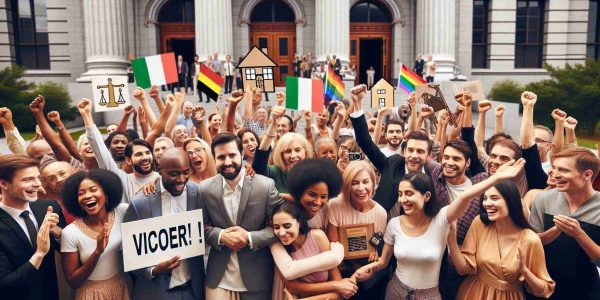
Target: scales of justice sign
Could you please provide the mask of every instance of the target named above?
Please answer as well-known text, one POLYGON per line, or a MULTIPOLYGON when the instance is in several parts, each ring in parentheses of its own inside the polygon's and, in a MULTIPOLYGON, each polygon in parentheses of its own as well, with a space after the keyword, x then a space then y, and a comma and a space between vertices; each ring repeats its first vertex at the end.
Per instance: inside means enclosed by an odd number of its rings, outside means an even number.
POLYGON ((117 110, 121 110, 130 104, 130 100, 127 76, 97 76, 92 78, 92 89, 94 97, 94 112, 101 112, 117 110))

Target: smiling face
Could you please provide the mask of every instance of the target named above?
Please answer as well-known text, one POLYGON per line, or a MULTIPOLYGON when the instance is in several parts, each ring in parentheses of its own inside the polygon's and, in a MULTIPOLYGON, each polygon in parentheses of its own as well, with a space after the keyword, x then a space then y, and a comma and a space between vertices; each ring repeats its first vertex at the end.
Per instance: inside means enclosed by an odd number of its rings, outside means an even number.
POLYGON ((183 108, 182 108, 185 118, 189 118, 190 117, 192 113, 193 105, 191 102, 187 101, 183 104, 183 108))
POLYGON ((162 140, 164 141, 161 141, 155 142, 153 152, 156 160, 158 161, 164 152, 166 150, 170 148, 171 148, 169 142, 162 140))
POLYGON ((285 212, 279 212, 274 214, 272 218, 273 228, 274 233, 279 239, 283 245, 288 246, 292 244, 298 237, 300 233, 300 223, 294 218, 289 214, 285 212))
POLYGON ((506 163, 515 158, 516 154, 513 150, 507 147, 500 145, 495 145, 490 152, 489 156, 488 165, 488 170, 491 176, 497 171, 499 167, 506 163))
POLYGON ((189 179, 191 172, 189 159, 187 158, 185 153, 180 149, 169 149, 161 159, 161 167, 160 174, 162 178, 162 183, 166 190, 173 196, 177 196, 182 194, 189 179))
POLYGON ((80 145, 79 152, 80 156, 85 160, 95 160, 95 155, 87 139, 88 138, 82 138, 80 145))
POLYGON ((402 134, 402 126, 398 124, 389 124, 385 133, 385 138, 389 146, 395 148, 399 147, 402 140, 401 138, 402 134))
POLYGON ((261 107, 257 109, 255 113, 255 118, 258 122, 263 123, 267 121, 268 112, 266 108, 262 107, 261 107))
POLYGON ((44 187, 47 191, 55 194, 59 194, 64 183, 67 178, 73 174, 73 169, 69 163, 62 161, 57 161, 49 164, 42 170, 41 175, 44 187))
POLYGON ((445 147, 442 159, 443 176, 447 178, 454 178, 459 177, 464 175, 466 169, 469 165, 469 161, 467 161, 462 153, 456 149, 452 147, 445 147))
POLYGON ((411 215, 418 211, 424 211, 425 204, 428 202, 431 196, 429 192, 427 192, 424 194, 414 188, 410 181, 405 180, 400 182, 398 189, 398 200, 401 204, 404 211, 406 215, 411 215))
POLYGON ((215 114, 211 117, 210 122, 210 128, 216 131, 220 130, 222 121, 221 116, 217 114, 215 114))
POLYGON ((12 181, 9 182, 4 180, 0 180, 0 186, 2 189, 3 193, 7 193, 10 198, 14 201, 29 202, 35 202, 38 198, 38 191, 41 186, 40 178, 40 174, 37 166, 30 167, 24 168, 18 170, 14 173, 12 181))
POLYGON ((183 143, 183 141, 189 137, 189 134, 187 129, 185 125, 176 125, 173 131, 173 139, 174 143, 178 144, 183 143))
POLYGON ((329 118, 329 114, 327 110, 325 108, 322 112, 317 114, 317 126, 322 127, 326 126, 329 118))
POLYGON ((110 150, 111 154, 115 160, 123 160, 125 156, 124 153, 125 147, 127 146, 128 140, 126 136, 121 134, 116 134, 113 138, 110 144, 110 150))
POLYGON ((153 158, 152 153, 150 149, 143 145, 133 145, 131 158, 126 158, 126 162, 131 165, 136 173, 143 175, 148 175, 153 171, 152 167, 153 158))
POLYGON ((277 124, 277 134, 279 138, 285 134, 289 132, 290 132, 291 126, 289 119, 285 117, 280 118, 280 119, 277 124))
POLYGON ((337 150, 335 145, 331 143, 321 143, 316 154, 317 159, 318 158, 326 158, 336 162, 338 158, 337 154, 337 150))
POLYGON ((495 187, 492 187, 484 193, 483 202, 482 204, 487 214, 490 221, 497 221, 507 217, 509 217, 509 213, 508 208, 506 201, 502 195, 498 191, 495 187))
POLYGON ((556 189, 561 192, 571 192, 580 190, 584 190, 586 185, 586 181, 584 178, 584 174, 579 171, 576 167, 575 159, 568 157, 559 157, 554 160, 553 165, 554 170, 552 176, 556 185, 556 189))
POLYGON ((296 140, 291 140, 285 149, 284 148, 281 154, 284 162, 288 170, 292 169, 297 163, 306 158, 306 150, 302 146, 300 142, 296 140))
POLYGON ((194 169, 196 173, 200 174, 204 172, 207 164, 207 159, 206 150, 199 141, 192 141, 187 143, 185 149, 194 169))
POLYGON ((215 160, 218 172, 220 174, 227 180, 232 180, 236 178, 239 174, 241 170, 242 157, 237 145, 236 141, 232 141, 225 144, 221 144, 214 147, 215 160))
POLYGON ((306 213, 310 216, 309 218, 314 217, 323 206, 326 205, 329 199, 329 195, 328 186, 323 182, 318 182, 320 183, 315 183, 307 187, 307 189, 302 193, 300 197, 299 202, 304 209, 306 213))
POLYGON ((406 162, 406 166, 409 173, 421 172, 422 169, 427 160, 429 154, 428 151, 428 142, 423 140, 409 139, 407 143, 407 146, 404 152, 406 162))
POLYGON ((360 206, 364 205, 371 200, 372 195, 374 190, 374 183, 368 172, 364 170, 362 170, 355 175, 351 182, 350 195, 350 200, 360 206))
POLYGON ((81 181, 78 191, 78 203, 81 208, 87 215, 94 216, 100 213, 101 210, 105 209, 106 201, 107 201, 105 193, 102 187, 96 182, 87 178, 81 181))
POLYGON ((258 142, 255 137, 251 132, 245 132, 242 136, 242 142, 244 155, 247 157, 253 157, 256 149, 258 145, 258 142))

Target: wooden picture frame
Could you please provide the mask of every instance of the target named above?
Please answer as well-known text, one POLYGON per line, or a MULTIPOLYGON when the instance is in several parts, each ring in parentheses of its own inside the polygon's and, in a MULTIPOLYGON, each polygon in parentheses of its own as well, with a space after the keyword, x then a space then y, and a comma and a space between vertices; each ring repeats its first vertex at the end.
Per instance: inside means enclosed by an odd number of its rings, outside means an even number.
POLYGON ((368 257, 374 250, 373 246, 369 242, 374 233, 374 224, 362 224, 346 225, 338 227, 338 235, 340 241, 344 247, 344 259, 355 259, 368 257))

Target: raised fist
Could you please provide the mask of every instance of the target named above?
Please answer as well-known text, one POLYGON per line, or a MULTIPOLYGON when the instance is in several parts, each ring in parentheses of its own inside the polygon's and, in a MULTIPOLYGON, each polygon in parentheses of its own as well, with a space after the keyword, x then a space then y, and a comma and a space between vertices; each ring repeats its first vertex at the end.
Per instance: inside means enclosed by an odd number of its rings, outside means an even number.
POLYGON ((85 114, 90 114, 92 109, 91 101, 89 99, 83 98, 79 103, 77 106, 78 109, 81 114, 87 113, 85 114))
POLYGON ((490 110, 492 106, 491 102, 487 100, 482 100, 478 102, 478 109, 479 113, 484 113, 490 110))
POLYGON ((551 114, 552 118, 557 122, 563 123, 566 119, 567 118, 567 114, 563 111, 557 108, 558 109, 554 109, 551 114))
POLYGON ((505 110, 505 107, 502 105, 498 105, 495 110, 495 116, 498 117, 502 117, 503 114, 505 110))
POLYGON ((52 111, 47 114, 47 118, 54 123, 60 122, 61 121, 59 112, 57 111, 52 111))
POLYGON ((524 106, 529 105, 534 106, 537 100, 537 96, 535 93, 527 91, 524 91, 521 96, 521 101, 524 106))

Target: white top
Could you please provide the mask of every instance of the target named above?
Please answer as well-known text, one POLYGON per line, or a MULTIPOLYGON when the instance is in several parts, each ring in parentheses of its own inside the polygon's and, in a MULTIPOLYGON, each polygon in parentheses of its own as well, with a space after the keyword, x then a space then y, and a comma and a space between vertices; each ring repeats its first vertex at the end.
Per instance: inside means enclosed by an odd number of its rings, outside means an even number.
MULTIPOLYGON (((114 218, 113 224, 110 230, 109 239, 106 249, 101 255, 93 271, 87 279, 93 281, 110 279, 123 270, 122 256, 120 252, 122 239, 121 232, 121 226, 129 204, 121 203, 114 209, 109 218, 114 218)), ((82 264, 86 262, 95 250, 97 245, 97 241, 95 237, 99 234, 84 224, 82 219, 77 219, 63 229, 61 237, 61 252, 79 252, 79 257, 82 264)))
MULTIPOLYGON (((239 262, 236 251, 232 251, 231 255, 226 267, 225 272, 218 286, 219 287, 230 291, 241 292, 248 291, 244 284, 239 266, 239 262)), ((241 178, 235 187, 235 190, 230 187, 225 178, 223 178, 223 201, 229 217, 232 221, 232 223, 237 225, 237 218, 243 185, 244 183, 245 171, 242 167, 240 174, 241 178)), ((219 236, 219 245, 220 243, 222 230, 219 236)))
MULTIPOLYGON (((185 187, 182 193, 178 196, 174 196, 167 191, 163 184, 161 179, 161 200, 162 216, 167 216, 187 211, 187 188, 185 187)), ((173 288, 182 285, 191 280, 191 273, 188 266, 187 261, 181 259, 180 265, 176 268, 172 270, 169 288, 173 288)))
POLYGON ((387 157, 389 157, 395 154, 401 154, 401 149, 399 146, 398 150, 393 150, 388 147, 390 146, 385 146, 387 147, 380 148, 381 152, 387 157))
MULTIPOLYGON (((24 219, 20 216, 22 212, 26 210, 29 211, 29 218, 31 219, 37 230, 39 230, 39 226, 28 203, 26 204, 26 208, 23 210, 16 209, 5 205, 0 201, 0 208, 9 214, 19 225, 23 230, 23 231, 28 238, 30 242, 32 241, 30 236, 24 219)), ((37 236, 33 237, 33 238, 37 240, 37 236)))
POLYGON ((432 61, 428 62, 427 62, 425 66, 425 75, 428 76, 434 77, 436 72, 436 64, 432 61))
POLYGON ((118 168, 109 150, 104 143, 102 136, 96 125, 86 127, 86 136, 97 160, 99 168, 111 171, 119 176, 123 186, 123 194, 122 203, 129 203, 133 197, 140 189, 142 187, 148 183, 152 182, 159 177, 158 173, 153 171, 149 174, 143 177, 138 177, 133 173, 129 174, 118 168))
POLYGON ((451 203, 452 202, 456 199, 469 188, 472 186, 472 182, 468 177, 467 180, 463 183, 458 185, 454 185, 447 182, 446 183, 451 203))
POLYGON ((442 257, 446 246, 447 238, 449 231, 449 224, 447 220, 447 210, 448 206, 444 206, 439 212, 431 221, 427 230, 424 234, 418 237, 410 237, 404 234, 401 229, 399 217, 392 218, 389 222, 384 237, 384 242, 389 245, 393 245, 394 249, 394 255, 397 260, 397 265, 395 273, 400 281, 411 288, 418 289, 426 289, 436 287, 438 283, 442 257))

